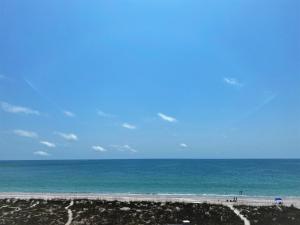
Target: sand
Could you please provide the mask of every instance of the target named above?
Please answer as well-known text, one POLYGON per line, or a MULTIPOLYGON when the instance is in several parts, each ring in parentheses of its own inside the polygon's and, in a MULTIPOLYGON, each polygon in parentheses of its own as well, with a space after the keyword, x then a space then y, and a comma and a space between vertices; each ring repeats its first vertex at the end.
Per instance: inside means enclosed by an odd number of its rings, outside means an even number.
MULTIPOLYGON (((138 201, 171 202, 178 202, 201 203, 222 204, 226 205, 230 204, 235 205, 266 206, 274 205, 274 197, 268 197, 264 196, 260 197, 242 196, 238 196, 238 202, 230 202, 234 196, 221 196, 197 195, 193 195, 153 194, 109 194, 87 193, 32 193, 10 192, 2 192, 0 195, 0 199, 14 198, 21 199, 64 199, 71 200, 80 199, 101 200, 105 200, 110 201, 114 200, 123 201, 138 201)), ((282 197, 283 201, 283 205, 288 206, 293 205, 298 208, 300 208, 300 197, 282 197)))

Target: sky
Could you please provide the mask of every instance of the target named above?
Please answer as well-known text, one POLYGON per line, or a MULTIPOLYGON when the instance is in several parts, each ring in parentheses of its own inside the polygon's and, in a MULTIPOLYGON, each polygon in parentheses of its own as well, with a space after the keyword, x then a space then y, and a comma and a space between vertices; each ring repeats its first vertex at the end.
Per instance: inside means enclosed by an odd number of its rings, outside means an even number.
POLYGON ((300 2, 296 0, 227 0, 93 0, 89 1, 77 0, 68 1, 54 0, 39 1, 27 0, 1 0, 0 5, 0 160, 15 159, 100 159, 123 158, 300 158, 300 2))

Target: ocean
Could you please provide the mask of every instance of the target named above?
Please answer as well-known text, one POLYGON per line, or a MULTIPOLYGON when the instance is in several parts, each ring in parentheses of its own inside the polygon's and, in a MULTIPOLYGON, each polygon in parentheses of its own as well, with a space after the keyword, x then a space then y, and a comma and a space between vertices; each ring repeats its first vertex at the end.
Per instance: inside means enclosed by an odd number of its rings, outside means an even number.
POLYGON ((245 196, 300 196, 300 160, 278 159, 258 159, 211 160, 197 159, 159 159, 145 160, 142 159, 138 160, 77 160, 21 161, 0 161, 0 192, 75 193, 138 194, 182 194, 211 195, 238 195, 241 190, 245 196))

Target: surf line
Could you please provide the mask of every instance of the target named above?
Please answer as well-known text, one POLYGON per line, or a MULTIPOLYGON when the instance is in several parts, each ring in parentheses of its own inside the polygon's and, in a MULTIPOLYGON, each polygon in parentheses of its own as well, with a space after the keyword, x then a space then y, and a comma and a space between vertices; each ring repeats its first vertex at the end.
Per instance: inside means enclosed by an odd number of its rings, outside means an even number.
POLYGON ((64 208, 67 210, 68 214, 68 220, 66 224, 64 225, 70 225, 73 219, 73 214, 71 209, 69 209, 72 205, 73 207, 74 202, 72 199, 70 203, 67 207, 64 208))
POLYGON ((250 221, 240 213, 240 211, 234 208, 233 205, 228 205, 230 204, 226 205, 238 216, 244 221, 244 225, 250 225, 250 221))

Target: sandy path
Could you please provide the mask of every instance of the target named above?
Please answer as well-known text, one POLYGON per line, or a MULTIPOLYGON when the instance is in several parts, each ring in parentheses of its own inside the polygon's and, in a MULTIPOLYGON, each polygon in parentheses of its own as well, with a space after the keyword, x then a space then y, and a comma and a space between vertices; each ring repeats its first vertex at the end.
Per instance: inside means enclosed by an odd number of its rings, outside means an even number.
POLYGON ((244 225, 250 225, 250 221, 241 214, 240 211, 233 207, 233 205, 228 205, 230 204, 226 205, 238 216, 244 221, 244 225))
POLYGON ((30 208, 33 208, 39 204, 39 201, 37 201, 37 202, 31 205, 30 208))
POLYGON ((3 205, 5 206, 1 206, 0 209, 8 207, 8 205, 3 205))
POLYGON ((71 209, 69 209, 74 203, 73 199, 68 206, 64 208, 67 210, 68 214, 68 220, 66 224, 64 225, 70 225, 73 219, 73 214, 71 209))

